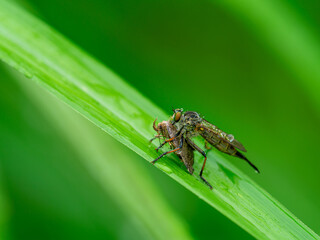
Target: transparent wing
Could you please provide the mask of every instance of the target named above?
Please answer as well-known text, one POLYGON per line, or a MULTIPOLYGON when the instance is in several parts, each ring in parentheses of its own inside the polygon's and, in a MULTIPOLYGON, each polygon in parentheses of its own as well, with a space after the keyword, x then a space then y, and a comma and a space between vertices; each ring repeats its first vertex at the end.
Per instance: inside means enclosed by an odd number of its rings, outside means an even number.
POLYGON ((199 126, 200 131, 208 131, 208 134, 206 134, 207 138, 211 136, 216 138, 217 137, 227 142, 234 147, 242 151, 247 152, 247 151, 243 145, 237 140, 235 139, 233 135, 229 134, 227 134, 206 120, 202 119, 205 121, 199 126), (204 130, 201 130, 202 129, 204 130))
POLYGON ((228 141, 227 139, 227 143, 228 142, 233 146, 238 149, 244 152, 248 152, 247 151, 245 148, 238 140, 234 139, 233 141, 228 141))

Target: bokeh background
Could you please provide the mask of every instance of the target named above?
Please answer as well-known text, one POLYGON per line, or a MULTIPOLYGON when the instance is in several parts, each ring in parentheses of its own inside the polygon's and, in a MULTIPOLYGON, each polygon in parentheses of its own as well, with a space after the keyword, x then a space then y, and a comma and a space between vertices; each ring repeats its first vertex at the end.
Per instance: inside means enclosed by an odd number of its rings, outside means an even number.
MULTIPOLYGON (((246 0, 243 5, 229 1, 209 1, 85 0, 27 0, 19 3, 114 71, 138 90, 170 114, 172 106, 199 112, 222 129, 235 135, 248 149, 248 157, 258 166, 262 173, 258 176, 244 163, 234 158, 234 164, 244 171, 306 224, 319 234, 320 224, 319 125, 320 110, 316 92, 319 87, 320 76, 317 71, 317 63, 320 45, 320 1, 285 0, 281 3, 261 1, 257 4, 246 0), (262 15, 262 21, 255 20, 255 15, 262 15)), ((2 64, 0 71, 0 161, 1 165, 0 204, 0 234, 6 239, 153 239, 143 223, 138 220, 116 194, 115 185, 105 190, 86 163, 102 152, 105 160, 111 169, 122 168, 114 171, 114 180, 123 173, 142 175, 132 183, 131 189, 148 180, 140 196, 151 194, 159 197, 159 208, 170 209, 186 230, 194 239, 253 239, 250 235, 214 209, 91 124, 32 83, 26 83, 22 77, 2 64), (79 127, 87 129, 87 141, 79 142, 79 127), (97 139, 101 144, 98 152, 89 143, 97 139), (56 107, 51 111, 46 102, 56 107)), ((162 224, 154 219, 160 233, 162 224)))

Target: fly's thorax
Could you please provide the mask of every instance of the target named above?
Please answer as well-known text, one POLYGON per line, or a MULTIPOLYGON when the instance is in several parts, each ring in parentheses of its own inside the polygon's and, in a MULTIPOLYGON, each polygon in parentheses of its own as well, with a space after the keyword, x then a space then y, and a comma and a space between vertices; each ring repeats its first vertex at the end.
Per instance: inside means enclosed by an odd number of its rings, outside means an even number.
POLYGON ((200 134, 196 131, 192 131, 194 130, 190 131, 186 131, 186 137, 191 138, 196 137, 200 134))
POLYGON ((198 124, 202 122, 202 119, 197 112, 193 112, 189 111, 184 113, 182 119, 184 127, 187 131, 194 131, 198 124))
POLYGON ((185 112, 183 115, 183 116, 185 120, 185 121, 196 122, 201 122, 202 120, 200 116, 197 112, 187 111, 189 112, 185 112))

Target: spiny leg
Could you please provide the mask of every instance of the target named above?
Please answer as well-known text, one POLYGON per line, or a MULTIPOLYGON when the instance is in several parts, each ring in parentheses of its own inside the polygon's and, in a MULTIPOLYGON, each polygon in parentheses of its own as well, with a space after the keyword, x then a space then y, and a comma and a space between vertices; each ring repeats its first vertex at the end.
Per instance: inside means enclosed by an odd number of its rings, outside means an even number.
POLYGON ((209 189, 213 189, 213 188, 209 182, 202 176, 204 168, 206 163, 207 157, 205 152, 198 146, 192 141, 188 138, 186 138, 187 143, 193 148, 201 154, 203 155, 205 159, 204 160, 202 168, 199 175, 202 180, 211 188, 209 189))
MULTIPOLYGON (((170 142, 170 141, 167 141, 171 139, 167 139, 167 140, 165 140, 164 142, 160 144, 155 150, 157 151, 161 148, 167 143, 170 142)), ((172 141, 172 140, 171 141, 172 141)))
POLYGON ((177 148, 166 152, 157 157, 156 159, 151 162, 153 164, 161 158, 166 155, 170 153, 175 152, 181 149, 183 145, 183 138, 181 138, 179 147, 177 148))

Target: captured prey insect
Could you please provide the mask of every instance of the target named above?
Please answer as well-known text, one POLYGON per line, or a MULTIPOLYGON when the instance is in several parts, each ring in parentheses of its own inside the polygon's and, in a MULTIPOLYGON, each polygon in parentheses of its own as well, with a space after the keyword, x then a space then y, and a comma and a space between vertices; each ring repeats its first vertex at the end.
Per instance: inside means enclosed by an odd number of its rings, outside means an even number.
POLYGON ((224 132, 206 120, 200 117, 200 115, 196 112, 191 111, 183 112, 183 109, 175 109, 173 115, 169 120, 175 128, 177 132, 175 136, 165 139, 165 142, 160 145, 158 149, 162 147, 165 143, 174 141, 176 138, 186 140, 181 142, 178 148, 176 145, 176 149, 167 152, 158 157, 154 162, 163 156, 171 152, 180 150, 183 146, 184 142, 188 144, 192 149, 196 150, 202 154, 204 158, 204 161, 199 175, 202 180, 212 189, 212 187, 208 181, 203 177, 203 172, 206 162, 207 158, 206 153, 190 139, 199 135, 205 139, 206 143, 208 143, 216 148, 220 151, 225 153, 242 159, 246 161, 259 173, 258 168, 245 157, 239 150, 246 152, 246 150, 240 142, 236 140, 232 134, 228 134, 224 132))
MULTIPOLYGON (((174 114, 169 121, 164 121, 160 123, 156 126, 156 119, 153 124, 153 129, 158 133, 153 139, 149 140, 152 141, 157 138, 163 138, 164 142, 156 149, 157 151, 161 148, 168 142, 171 146, 172 150, 166 152, 160 155, 159 157, 152 161, 152 165, 161 158, 166 155, 170 153, 175 152, 182 161, 188 170, 190 174, 193 174, 194 168, 193 170, 194 158, 194 150, 199 151, 205 158, 206 156, 204 151, 195 144, 188 138, 185 138, 182 134, 182 129, 178 130, 173 124, 180 120, 181 112, 176 112, 173 108, 174 114)), ((212 190, 212 187, 202 175, 202 170, 200 176, 200 177, 212 190)))
POLYGON ((157 134, 154 138, 149 141, 151 142, 157 138, 162 138, 164 139, 164 143, 159 146, 156 150, 159 150, 164 144, 168 142, 170 145, 172 150, 164 153, 159 156, 158 158, 151 162, 154 164, 158 159, 169 153, 174 152, 181 159, 185 166, 188 170, 190 174, 193 174, 194 168, 193 170, 194 158, 194 150, 186 141, 183 137, 184 136, 177 136, 178 131, 177 131, 176 127, 172 125, 173 124, 169 121, 164 121, 160 123, 156 126, 156 119, 153 123, 153 127, 157 134), (172 141, 165 141, 169 139, 172 139, 172 141), (179 150, 174 150, 177 149, 179 150))

